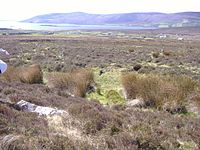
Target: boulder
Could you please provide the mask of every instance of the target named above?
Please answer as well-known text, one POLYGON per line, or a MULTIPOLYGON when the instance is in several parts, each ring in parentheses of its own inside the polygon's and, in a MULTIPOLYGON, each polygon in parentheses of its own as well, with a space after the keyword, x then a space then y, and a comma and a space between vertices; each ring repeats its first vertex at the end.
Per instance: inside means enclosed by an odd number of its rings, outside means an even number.
POLYGON ((62 110, 61 110, 54 108, 39 106, 29 102, 22 100, 17 103, 15 105, 19 108, 24 111, 33 112, 34 112, 40 115, 46 115, 44 116, 51 115, 56 115, 60 114, 67 113, 66 111, 62 110))
POLYGON ((144 101, 140 99, 134 99, 126 102, 126 106, 131 107, 140 107, 144 106, 144 101))

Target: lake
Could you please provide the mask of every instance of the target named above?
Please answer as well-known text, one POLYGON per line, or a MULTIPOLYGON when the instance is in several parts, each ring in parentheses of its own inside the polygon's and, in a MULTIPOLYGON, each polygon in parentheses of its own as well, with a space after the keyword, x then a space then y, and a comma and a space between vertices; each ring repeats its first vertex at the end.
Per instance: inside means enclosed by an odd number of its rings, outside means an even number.
POLYGON ((85 25, 67 24, 59 24, 41 23, 29 23, 13 21, 1 21, 0 19, 0 28, 21 29, 19 30, 47 30, 54 31, 65 30, 69 30, 92 29, 109 29, 114 30, 127 29, 131 29, 135 30, 140 29, 156 29, 152 27, 143 27, 137 26, 119 25, 85 25))

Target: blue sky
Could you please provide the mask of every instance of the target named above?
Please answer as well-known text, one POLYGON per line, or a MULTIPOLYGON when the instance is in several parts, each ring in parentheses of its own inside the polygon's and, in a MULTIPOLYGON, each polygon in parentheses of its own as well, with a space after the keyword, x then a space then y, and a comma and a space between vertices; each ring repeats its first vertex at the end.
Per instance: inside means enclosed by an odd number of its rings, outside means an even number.
POLYGON ((23 20, 38 15, 50 13, 58 13, 77 12, 98 13, 105 14, 116 13, 139 12, 161 12, 168 13, 188 11, 196 11, 200 12, 200 0, 0 0, 1 7, 0 10, 0 20, 23 20))

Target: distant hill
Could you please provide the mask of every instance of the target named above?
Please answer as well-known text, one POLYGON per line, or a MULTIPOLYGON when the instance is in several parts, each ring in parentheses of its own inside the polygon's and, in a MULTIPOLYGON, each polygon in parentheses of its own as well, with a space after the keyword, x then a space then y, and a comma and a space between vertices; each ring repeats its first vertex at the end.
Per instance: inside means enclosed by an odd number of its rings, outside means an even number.
POLYGON ((195 26, 200 26, 200 12, 191 12, 173 13, 169 14, 161 13, 133 13, 111 14, 91 14, 79 12, 76 12, 72 13, 56 13, 37 16, 34 17, 23 21, 23 22, 38 23, 47 23, 62 24, 60 23, 67 24, 91 25, 108 24, 134 25, 145 26, 166 27, 174 27, 195 26))

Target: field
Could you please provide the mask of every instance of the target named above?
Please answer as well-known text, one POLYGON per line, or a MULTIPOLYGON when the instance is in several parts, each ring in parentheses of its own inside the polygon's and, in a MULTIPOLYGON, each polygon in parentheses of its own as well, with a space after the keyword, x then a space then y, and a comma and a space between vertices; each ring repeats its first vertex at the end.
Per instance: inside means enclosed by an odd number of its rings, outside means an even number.
POLYGON ((131 149, 152 150, 156 149, 163 150, 172 150, 176 149, 191 150, 200 149, 200 50, 200 28, 177 28, 153 30, 133 30, 112 31, 102 30, 98 31, 94 30, 44 32, 8 30, 4 29, 0 30, 0 48, 6 49, 10 54, 9 56, 0 55, 0 58, 15 69, 13 78, 18 76, 19 72, 16 68, 27 66, 34 64, 39 64, 43 73, 43 82, 31 84, 21 80, 6 80, 8 75, 2 74, 0 80, 0 147, 4 150, 16 149, 22 150, 43 149, 47 150, 88 149, 122 149, 126 150, 131 149), (24 111, 15 107, 15 104, 21 100, 24 100, 37 105, 65 110, 68 113, 61 115, 38 116, 37 113, 24 111), (65 83, 69 84, 71 83, 75 84, 75 89, 79 88, 79 93, 74 95, 67 93, 65 83), (85 81, 83 86, 82 80, 86 81, 86 79, 95 84, 95 90, 91 93, 81 89, 87 89, 85 81), (54 74, 55 81, 54 88, 48 86, 50 74, 54 74), (82 71, 83 68, 90 70, 92 74, 82 71), (135 102, 140 100, 139 105, 134 105, 130 102, 135 102), (60 84, 55 86, 55 82, 60 84), (126 89, 126 95, 123 94, 126 89), (84 77, 81 75, 85 73, 84 77))

